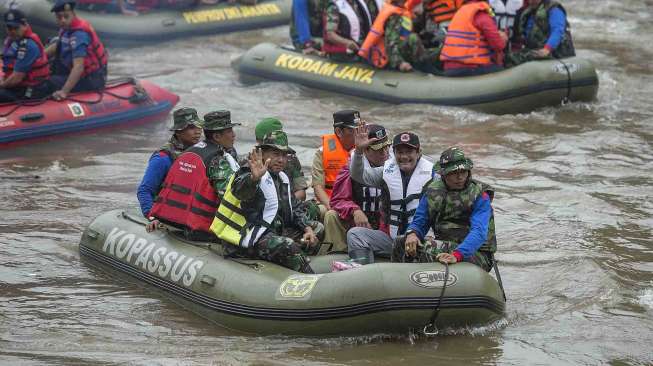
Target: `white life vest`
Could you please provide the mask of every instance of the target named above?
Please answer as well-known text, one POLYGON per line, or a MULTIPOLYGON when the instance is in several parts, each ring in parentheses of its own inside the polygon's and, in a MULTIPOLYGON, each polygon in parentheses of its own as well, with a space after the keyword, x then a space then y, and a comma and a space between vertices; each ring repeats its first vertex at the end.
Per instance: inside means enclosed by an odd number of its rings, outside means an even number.
POLYGON ((495 19, 499 30, 507 31, 509 33, 508 36, 511 37, 512 35, 515 18, 518 11, 523 5, 523 0, 489 0, 489 3, 491 6, 495 15, 495 19))
MULTIPOLYGON (((256 225, 248 229, 245 236, 241 240, 240 245, 243 247, 248 247, 255 244, 259 240, 262 235, 268 231, 277 215, 279 208, 279 200, 273 179, 269 172, 266 172, 260 179, 259 186, 265 198, 265 203, 262 215, 262 221, 265 223, 261 225, 256 225)), ((284 172, 280 172, 279 176, 284 184, 285 184, 288 191, 289 206, 292 213, 291 191, 288 177, 284 172)))
POLYGON ((389 191, 390 197, 390 212, 388 220, 391 238, 393 239, 398 235, 403 234, 412 220, 419 202, 424 185, 431 179, 433 164, 422 156, 418 162, 410 178, 405 195, 404 193, 400 169, 394 157, 390 159, 384 164, 383 179, 389 191))
MULTIPOLYGON (((349 32, 350 30, 349 38, 357 42, 361 42, 366 35, 361 35, 361 25, 360 20, 356 14, 353 8, 347 0, 335 0, 334 2, 340 13, 346 17, 348 21, 349 25, 349 32)), ((363 9, 364 13, 368 20, 368 24, 372 24, 373 22, 368 8, 364 1, 358 0, 352 0, 358 2, 359 8, 363 9)))

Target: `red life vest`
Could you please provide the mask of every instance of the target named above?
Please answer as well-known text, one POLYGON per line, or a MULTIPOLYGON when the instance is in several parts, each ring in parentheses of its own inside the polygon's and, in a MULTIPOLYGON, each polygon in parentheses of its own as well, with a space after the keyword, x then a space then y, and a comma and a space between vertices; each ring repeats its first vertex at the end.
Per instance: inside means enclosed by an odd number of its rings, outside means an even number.
MULTIPOLYGON (((89 22, 76 16, 72 22, 69 30, 70 32, 77 31, 83 31, 89 34, 91 41, 87 48, 87 54, 84 60, 84 70, 82 74, 82 78, 106 66, 108 61, 108 56, 104 46, 97 35, 95 31, 89 22)), ((60 30, 59 34, 60 40, 65 30, 60 30)))
POLYGON ((207 167, 212 159, 223 152, 219 145, 212 142, 202 141, 187 150, 176 159, 169 170, 161 189, 149 214, 162 221, 178 226, 183 226, 194 231, 208 232, 219 203, 219 199, 207 176, 207 167))
POLYGON ((493 63, 491 58, 494 54, 485 38, 479 29, 474 26, 474 17, 479 11, 491 12, 491 8, 487 2, 481 1, 465 4, 459 9, 449 26, 440 57, 440 61, 454 61, 470 65, 487 65, 493 63))
MULTIPOLYGON (((28 87, 38 85, 49 78, 50 74, 50 69, 47 56, 45 52, 44 47, 38 35, 32 32, 31 27, 28 25, 24 35, 24 38, 18 41, 18 52, 21 52, 21 48, 23 48, 23 53, 28 38, 34 41, 38 46, 40 53, 39 57, 34 61, 30 69, 20 83, 15 86, 20 87, 28 87)), ((11 62, 3 64, 3 70, 6 79, 13 73, 16 60, 15 56, 11 61, 11 62)), ((8 54, 7 49, 11 46, 12 40, 8 37, 6 37, 4 45, 4 53, 8 54)))
POLYGON ((385 3, 380 11, 373 24, 358 53, 359 56, 364 59, 377 68, 383 68, 388 64, 388 59, 384 40, 385 24, 391 15, 398 15, 405 17, 411 18, 411 12, 404 8, 398 7, 389 3, 385 3))

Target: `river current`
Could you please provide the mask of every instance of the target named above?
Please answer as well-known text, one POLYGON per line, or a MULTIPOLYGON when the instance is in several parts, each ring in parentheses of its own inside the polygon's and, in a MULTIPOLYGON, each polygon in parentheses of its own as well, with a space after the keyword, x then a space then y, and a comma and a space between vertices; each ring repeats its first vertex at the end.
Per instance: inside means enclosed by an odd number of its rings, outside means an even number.
POLYGON ((454 330, 432 339, 413 335, 328 338, 266 337, 245 336, 223 329, 184 309, 159 292, 126 277, 102 271, 79 257, 78 244, 82 230, 99 212, 136 204, 135 191, 151 152, 169 137, 170 120, 136 127, 60 138, 0 151, 0 333, 0 365, 84 365, 88 364, 231 365, 422 365, 431 364, 470 365, 579 364, 644 365, 653 363, 653 204, 649 199, 653 185, 653 50, 653 1, 567 0, 577 53, 595 61, 601 82, 597 101, 539 110, 528 114, 495 116, 460 109, 420 105, 393 105, 304 88, 293 84, 267 82, 250 86, 240 85, 229 61, 259 41, 287 42, 287 27, 179 41, 131 49, 111 49, 111 72, 114 76, 135 75, 145 77, 181 95, 180 105, 196 107, 201 112, 229 108, 235 121, 243 123, 237 130, 239 152, 244 153, 254 144, 253 127, 260 118, 274 116, 281 118, 307 174, 320 135, 330 131, 331 114, 338 109, 358 108, 366 119, 386 126, 393 133, 411 129, 420 135, 425 154, 435 158, 448 145, 461 145, 475 161, 474 176, 496 187, 495 210, 501 267, 508 299, 505 319, 482 327, 454 330))

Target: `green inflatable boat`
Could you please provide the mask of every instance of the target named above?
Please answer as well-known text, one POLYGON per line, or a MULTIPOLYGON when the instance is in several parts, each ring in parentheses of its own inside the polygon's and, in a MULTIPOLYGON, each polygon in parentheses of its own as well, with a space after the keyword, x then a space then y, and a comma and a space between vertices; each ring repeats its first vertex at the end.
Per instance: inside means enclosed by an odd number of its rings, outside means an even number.
POLYGON ((148 234, 144 228, 146 221, 137 209, 110 211, 99 216, 84 230, 79 247, 81 256, 110 269, 121 271, 162 290, 188 309, 224 327, 246 333, 318 336, 407 333, 410 329, 421 331, 429 321, 436 306, 441 305, 436 324, 439 329, 486 323, 502 317, 505 305, 501 289, 493 277, 475 265, 464 263, 451 265, 443 294, 445 267, 440 264, 377 263, 345 271, 330 273, 331 261, 345 259, 344 255, 313 256, 311 265, 317 274, 302 274, 265 261, 225 257, 221 244, 187 241, 165 229, 148 234))
POLYGON ((266 80, 286 81, 320 89, 394 103, 424 103, 447 106, 460 106, 488 113, 501 114, 526 113, 542 107, 559 105, 564 102, 582 101, 587 102, 595 100, 598 89, 598 78, 595 68, 588 60, 578 57, 561 60, 551 60, 531 62, 499 72, 480 76, 455 78, 430 75, 419 72, 402 73, 397 71, 375 69, 362 63, 340 63, 317 56, 308 56, 291 49, 263 42, 249 50, 233 61, 232 65, 240 73, 242 82, 251 83, 266 80))
MULTIPOLYGON (((76 10, 77 14, 91 23, 103 42, 111 46, 132 46, 170 40, 177 38, 250 30, 287 24, 290 20, 291 8, 291 0, 262 0, 254 6, 230 4, 225 1, 215 5, 207 5, 185 10, 158 10, 137 16, 128 16, 120 14, 104 13, 76 10)), ((50 11, 53 2, 42 0, 13 0, 4 2, 0 6, 0 10, 3 14, 9 7, 15 7, 25 12, 31 25, 43 40, 56 34, 58 29, 54 16, 50 11)))

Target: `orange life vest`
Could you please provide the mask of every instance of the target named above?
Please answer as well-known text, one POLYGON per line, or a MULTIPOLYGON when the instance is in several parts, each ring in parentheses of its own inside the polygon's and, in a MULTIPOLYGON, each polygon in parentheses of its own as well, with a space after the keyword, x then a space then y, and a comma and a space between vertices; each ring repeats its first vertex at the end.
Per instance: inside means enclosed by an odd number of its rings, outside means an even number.
POLYGON ((447 21, 449 21, 453 18, 456 13, 462 6, 465 0, 435 0, 425 5, 425 11, 428 16, 437 24, 447 21))
POLYGON ((322 136, 323 142, 322 146, 323 158, 323 163, 325 186, 325 190, 330 198, 331 197, 334 183, 339 172, 347 162, 350 154, 342 145, 337 135, 332 134, 322 136))
POLYGON ((358 55, 377 68, 383 68, 387 65, 388 61, 387 53, 385 47, 384 36, 385 24, 388 18, 392 15, 398 15, 411 18, 411 12, 404 8, 395 6, 389 3, 385 3, 373 24, 358 53, 358 55))
POLYGON ((474 16, 480 11, 492 12, 488 2, 472 2, 464 5, 456 14, 449 26, 443 47, 441 51, 440 60, 445 61, 454 61, 466 64, 483 65, 487 65, 492 63, 491 57, 494 53, 481 32, 474 25, 474 16))
MULTIPOLYGON (((28 87, 38 85, 49 78, 50 74, 50 67, 44 47, 38 35, 33 32, 30 26, 27 26, 27 28, 22 39, 18 43, 18 49, 9 62, 3 62, 3 70, 5 78, 7 78, 14 72, 14 68, 18 52, 25 52, 27 39, 30 39, 35 42, 39 49, 40 55, 33 63, 30 70, 26 73, 24 78, 20 83, 15 86, 20 87, 28 87)), ((13 41, 8 37, 7 37, 4 44, 4 55, 8 56, 12 54, 10 48, 13 41)))

